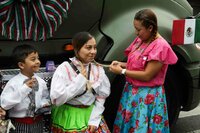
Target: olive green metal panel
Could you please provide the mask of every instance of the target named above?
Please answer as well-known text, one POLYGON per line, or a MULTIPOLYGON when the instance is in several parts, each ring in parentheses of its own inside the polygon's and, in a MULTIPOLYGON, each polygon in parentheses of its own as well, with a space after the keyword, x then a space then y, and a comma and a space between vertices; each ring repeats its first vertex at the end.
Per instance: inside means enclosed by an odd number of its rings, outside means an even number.
MULTIPOLYGON (((106 0, 105 10, 104 12, 102 26, 102 30, 109 36, 114 39, 114 44, 112 48, 109 52, 105 59, 105 60, 109 61, 115 59, 119 60, 123 60, 125 58, 123 52, 126 47, 132 42, 135 37, 133 23, 133 19, 136 12, 144 8, 149 8, 153 10, 156 14, 158 19, 159 32, 170 44, 171 40, 171 35, 173 20, 176 19, 184 18, 192 15, 192 9, 188 2, 185 0, 175 0, 177 1, 171 0, 137 0, 106 0)), ((184 56, 188 56, 192 53, 189 51, 185 51, 188 53, 184 53, 184 56)), ((188 58, 190 57, 185 57, 188 58)))
POLYGON ((199 62, 200 60, 200 49, 199 49, 195 46, 199 44, 186 44, 188 45, 184 45, 174 46, 173 49, 174 49, 176 53, 178 53, 182 56, 183 56, 186 63, 197 62, 199 62))

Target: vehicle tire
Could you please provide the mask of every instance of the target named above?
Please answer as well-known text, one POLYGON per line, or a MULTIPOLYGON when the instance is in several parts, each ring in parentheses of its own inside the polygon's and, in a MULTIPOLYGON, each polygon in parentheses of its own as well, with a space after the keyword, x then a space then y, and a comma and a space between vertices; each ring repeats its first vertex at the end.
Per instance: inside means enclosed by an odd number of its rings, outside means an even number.
POLYGON ((170 128, 174 128, 173 127, 176 123, 179 116, 179 115, 181 108, 180 100, 182 93, 181 95, 181 91, 178 90, 181 88, 181 81, 179 73, 177 70, 176 66, 169 66, 166 76, 165 82, 164 85, 165 90, 166 94, 167 104, 168 109, 169 123, 170 128))

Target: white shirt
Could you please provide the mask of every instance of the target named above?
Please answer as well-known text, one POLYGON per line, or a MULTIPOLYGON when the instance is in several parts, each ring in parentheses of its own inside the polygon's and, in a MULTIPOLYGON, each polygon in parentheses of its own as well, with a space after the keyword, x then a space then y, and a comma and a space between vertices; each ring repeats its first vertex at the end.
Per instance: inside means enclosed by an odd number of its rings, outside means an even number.
MULTIPOLYGON (((95 91, 97 94, 95 95, 91 93, 93 92, 88 91, 83 95, 79 97, 75 98, 75 96, 82 94, 86 89, 86 86, 87 80, 81 73, 77 74, 73 69, 70 64, 66 61, 64 62, 58 66, 53 76, 51 83, 51 88, 50 95, 52 103, 56 105, 61 105, 67 102, 67 103, 75 105, 90 105, 94 103, 94 107, 91 114, 88 124, 93 125, 98 127, 101 119, 101 116, 104 110, 104 107, 105 99, 109 96, 110 92, 110 83, 108 78, 107 77, 103 68, 92 63, 91 66, 90 77, 89 81, 92 83, 92 87, 95 91)), ((70 59, 73 63, 79 70, 80 72, 81 68, 81 67, 76 59, 77 58, 72 58, 70 59)), ((88 73, 88 65, 89 64, 85 65, 87 71, 88 73)))
MULTIPOLYGON (((30 100, 28 96, 32 89, 27 86, 24 82, 24 81, 29 78, 21 73, 18 74, 9 80, 4 88, 2 93, 1 96, 1 105, 5 110, 9 110, 9 117, 13 117, 20 118, 27 117, 26 114, 29 106, 30 100)), ((34 77, 37 79, 39 87, 39 90, 35 92, 35 101, 36 107, 35 111, 40 108, 42 108, 45 104, 49 104, 50 103, 49 92, 45 81, 41 78, 35 74, 34 77)))

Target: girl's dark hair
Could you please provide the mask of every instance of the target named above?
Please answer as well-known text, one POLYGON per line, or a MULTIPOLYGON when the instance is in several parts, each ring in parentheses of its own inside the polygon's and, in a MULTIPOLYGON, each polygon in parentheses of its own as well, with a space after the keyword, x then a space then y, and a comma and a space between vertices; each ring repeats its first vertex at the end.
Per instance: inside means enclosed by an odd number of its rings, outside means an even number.
POLYGON ((15 64, 16 66, 18 63, 19 62, 24 62, 28 55, 34 52, 35 54, 37 51, 33 46, 25 44, 22 45, 20 45, 14 48, 12 52, 12 57, 15 64))
POLYGON ((157 22, 157 18, 155 14, 152 10, 148 9, 144 9, 139 11, 138 11, 135 16, 134 19, 134 20, 138 20, 142 22, 142 25, 146 28, 148 28, 151 24, 153 27, 152 33, 155 37, 158 30, 157 22))
POLYGON ((72 43, 74 50, 76 56, 78 56, 78 51, 82 48, 84 44, 88 42, 88 40, 92 39, 94 37, 88 32, 87 32, 83 31, 85 32, 80 32, 76 34, 75 35, 72 39, 72 43))

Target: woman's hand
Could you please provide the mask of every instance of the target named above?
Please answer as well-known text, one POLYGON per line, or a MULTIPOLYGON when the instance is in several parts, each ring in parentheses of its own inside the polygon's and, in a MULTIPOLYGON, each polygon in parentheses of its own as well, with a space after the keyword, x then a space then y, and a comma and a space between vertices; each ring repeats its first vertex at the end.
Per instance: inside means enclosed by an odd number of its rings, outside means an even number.
POLYGON ((94 133, 97 129, 97 127, 92 125, 89 125, 88 130, 90 133, 94 133))
POLYGON ((126 68, 126 64, 128 63, 124 62, 114 61, 110 64, 113 65, 120 65, 121 68, 126 68))
POLYGON ((109 69, 110 71, 116 74, 121 74, 122 69, 121 64, 121 63, 117 61, 113 61, 110 66, 109 69))
POLYGON ((112 61, 111 65, 120 65, 120 62, 118 61, 112 61))

